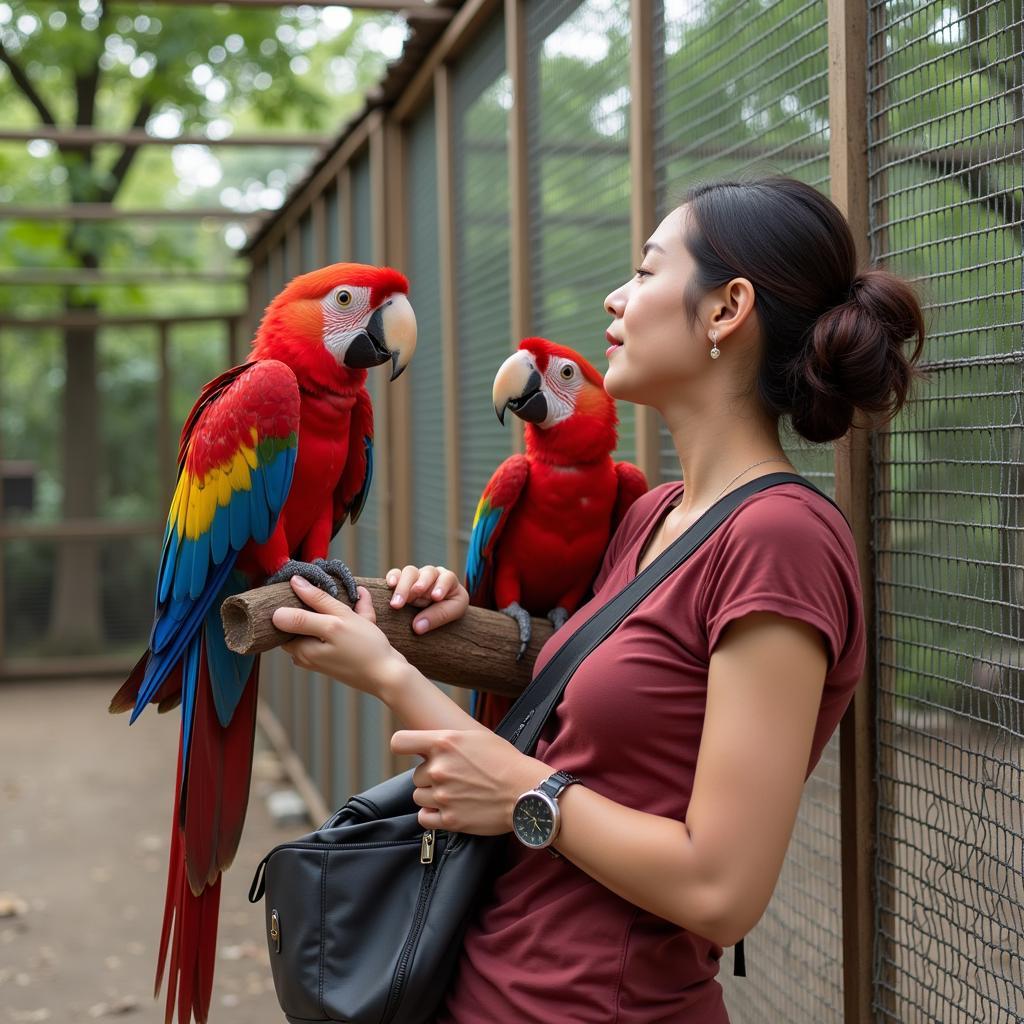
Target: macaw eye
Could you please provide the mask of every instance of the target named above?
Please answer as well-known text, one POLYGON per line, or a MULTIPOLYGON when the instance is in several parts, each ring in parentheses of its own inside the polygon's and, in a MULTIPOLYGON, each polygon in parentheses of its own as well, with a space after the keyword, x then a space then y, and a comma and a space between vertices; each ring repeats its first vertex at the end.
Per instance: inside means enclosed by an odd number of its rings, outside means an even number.
POLYGON ((574 375, 575 367, 571 364, 565 364, 562 368, 560 372, 563 379, 570 380, 574 375))
POLYGON ((338 306, 342 308, 346 308, 350 306, 353 300, 353 297, 351 292, 345 289, 342 289, 335 293, 335 300, 338 306))

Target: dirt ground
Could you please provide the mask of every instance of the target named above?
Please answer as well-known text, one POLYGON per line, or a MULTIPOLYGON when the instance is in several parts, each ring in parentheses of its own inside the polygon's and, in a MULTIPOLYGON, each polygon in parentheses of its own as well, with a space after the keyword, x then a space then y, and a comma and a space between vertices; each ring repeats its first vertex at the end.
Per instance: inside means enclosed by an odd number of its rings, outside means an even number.
MULTIPOLYGON (((117 683, 76 681, 0 684, 0 1023, 52 1021, 61 1024, 118 1018, 133 1024, 161 1024, 164 1000, 153 1001, 152 990, 164 894, 179 715, 159 716, 149 710, 129 730, 127 716, 110 716, 105 707, 117 683)), ((259 749, 246 826, 235 864, 224 876, 211 1023, 279 1024, 283 1019, 274 993, 263 929, 263 905, 249 905, 246 894, 257 862, 273 845, 308 829, 303 825, 276 829, 264 806, 267 791, 284 787, 271 752, 259 749)))

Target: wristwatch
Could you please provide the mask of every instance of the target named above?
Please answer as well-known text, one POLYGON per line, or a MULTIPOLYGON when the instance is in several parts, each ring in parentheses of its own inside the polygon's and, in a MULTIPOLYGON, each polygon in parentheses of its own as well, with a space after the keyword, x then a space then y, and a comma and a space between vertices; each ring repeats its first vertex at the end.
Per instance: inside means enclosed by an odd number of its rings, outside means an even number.
POLYGON ((519 796, 515 803, 513 813, 513 831, 517 839, 530 849, 543 849, 549 847, 558 835, 560 823, 559 795, 570 785, 581 781, 566 771, 557 771, 532 789, 519 796))

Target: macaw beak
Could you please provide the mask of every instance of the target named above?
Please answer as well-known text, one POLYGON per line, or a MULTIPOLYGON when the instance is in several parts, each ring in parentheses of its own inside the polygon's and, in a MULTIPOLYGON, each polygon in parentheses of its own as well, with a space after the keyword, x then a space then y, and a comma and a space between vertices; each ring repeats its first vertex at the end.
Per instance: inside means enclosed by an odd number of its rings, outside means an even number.
POLYGON ((548 413, 546 397, 541 389, 542 378, 530 354, 524 351, 518 351, 506 359, 499 369, 495 377, 492 390, 492 398, 495 412, 502 425, 506 409, 510 409, 519 417, 527 422, 542 423, 547 417, 548 413))
POLYGON ((415 314, 406 295, 398 291, 387 298, 372 314, 363 333, 356 337, 346 350, 344 361, 347 366, 358 368, 369 368, 390 361, 392 365, 390 381, 396 380, 411 360, 416 347, 417 329, 415 314))

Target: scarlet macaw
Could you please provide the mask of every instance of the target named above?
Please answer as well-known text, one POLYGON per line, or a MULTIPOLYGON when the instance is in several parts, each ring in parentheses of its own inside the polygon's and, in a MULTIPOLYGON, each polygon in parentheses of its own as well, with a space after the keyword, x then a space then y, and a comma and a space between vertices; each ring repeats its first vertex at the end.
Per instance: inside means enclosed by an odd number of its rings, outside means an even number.
MULTIPOLYGON (((531 636, 530 615, 546 615, 557 629, 576 611, 589 591, 612 533, 631 504, 647 490, 647 480, 639 467, 611 459, 617 440, 615 401, 604 390, 602 375, 578 352, 540 337, 526 338, 496 372, 492 393, 495 411, 501 423, 508 408, 525 421, 525 454, 510 456, 497 468, 481 495, 474 518, 467 559, 466 584, 472 604, 502 611, 518 622, 520 637, 519 659, 525 652, 531 636)), ((510 706, 508 698, 483 693, 475 703, 476 717, 493 729, 510 706)))
POLYGON ((337 577, 354 603, 356 596, 353 574, 338 560, 327 560, 329 542, 347 518, 355 522, 363 508, 372 476, 373 410, 366 384, 367 368, 391 362, 393 381, 408 364, 416 345, 416 326, 405 277, 393 269, 341 263, 296 278, 269 304, 246 361, 206 384, 180 435, 177 485, 166 524, 156 590, 156 611, 148 648, 110 704, 112 713, 132 709, 132 723, 151 701, 163 711, 182 703, 182 720, 167 888, 155 987, 159 991, 168 950, 170 961, 165 1021, 172 1021, 177 990, 178 1024, 207 1020, 212 988, 221 875, 234 859, 245 816, 251 772, 259 657, 234 654, 225 645, 219 610, 224 598, 264 583, 284 581, 298 573, 337 597, 337 577))

